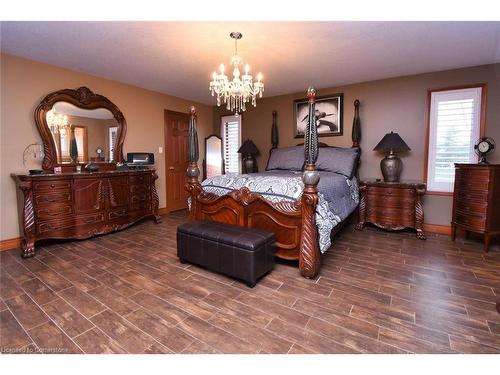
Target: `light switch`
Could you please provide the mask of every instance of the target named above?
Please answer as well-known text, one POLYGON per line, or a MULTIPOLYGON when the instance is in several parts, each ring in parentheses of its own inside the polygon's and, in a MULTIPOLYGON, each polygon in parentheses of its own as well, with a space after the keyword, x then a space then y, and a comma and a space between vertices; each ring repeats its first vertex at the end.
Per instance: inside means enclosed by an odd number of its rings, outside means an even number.
POLYGON ((159 146, 158 149, 159 154, 162 154, 163 152, 163 147, 159 146))

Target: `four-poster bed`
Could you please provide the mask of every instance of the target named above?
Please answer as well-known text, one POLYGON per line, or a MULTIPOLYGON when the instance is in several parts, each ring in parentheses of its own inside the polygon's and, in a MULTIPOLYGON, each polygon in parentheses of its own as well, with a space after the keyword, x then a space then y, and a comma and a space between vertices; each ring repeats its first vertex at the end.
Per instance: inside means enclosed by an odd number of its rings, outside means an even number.
MULTIPOLYGON (((292 200, 270 200, 264 191, 256 192, 241 184, 239 188, 226 189, 230 192, 217 194, 201 184, 198 179, 200 172, 197 164, 198 160, 197 120, 195 107, 191 107, 191 118, 189 127, 188 144, 189 161, 186 189, 189 193, 190 205, 189 220, 210 220, 242 226, 269 230, 276 235, 276 255, 280 258, 290 260, 298 260, 300 272, 304 277, 313 278, 317 275, 320 268, 321 253, 316 219, 318 207, 325 204, 322 193, 317 190, 320 179, 320 173, 316 167, 320 147, 335 149, 323 144, 319 145, 316 124, 315 102, 316 92, 312 87, 307 93, 309 109, 308 124, 305 132, 303 149, 305 158, 303 172, 296 171, 293 182, 300 180, 300 193, 292 200)), ((360 131, 359 110, 359 101, 356 99, 352 135, 353 147, 359 152, 360 131)), ((331 226, 328 234, 334 235, 352 213, 357 205, 357 200, 342 220, 337 217, 336 225, 331 226)), ((275 111, 273 113, 272 142, 273 150, 278 148, 278 136, 275 111)), ((241 179, 246 181, 255 178, 251 175, 241 175, 241 179)), ((352 177, 353 184, 357 188, 356 177, 352 177)), ((238 180, 239 176, 229 176, 234 180, 238 180)), ((357 158, 356 160, 355 174, 357 175, 357 158)))

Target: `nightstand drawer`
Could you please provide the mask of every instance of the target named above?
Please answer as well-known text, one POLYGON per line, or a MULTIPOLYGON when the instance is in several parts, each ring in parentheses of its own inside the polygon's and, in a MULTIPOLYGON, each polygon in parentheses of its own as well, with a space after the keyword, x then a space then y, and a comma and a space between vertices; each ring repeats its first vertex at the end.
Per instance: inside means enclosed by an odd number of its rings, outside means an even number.
POLYGON ((392 208, 410 208, 410 209, 414 208, 414 197, 405 197, 389 195, 382 195, 368 194, 368 202, 367 204, 371 207, 378 207, 383 208, 387 207, 392 208))
POLYGON ((414 208, 405 209, 384 207, 386 208, 376 208, 368 207, 367 212, 367 218, 376 220, 380 220, 392 218, 396 219, 396 221, 403 220, 414 220, 415 212, 414 208))
POLYGON ((371 195, 389 197, 395 196, 398 197, 404 197, 413 198, 415 197, 415 193, 414 189, 391 188, 389 187, 373 187, 369 186, 366 190, 367 190, 367 194, 371 195))

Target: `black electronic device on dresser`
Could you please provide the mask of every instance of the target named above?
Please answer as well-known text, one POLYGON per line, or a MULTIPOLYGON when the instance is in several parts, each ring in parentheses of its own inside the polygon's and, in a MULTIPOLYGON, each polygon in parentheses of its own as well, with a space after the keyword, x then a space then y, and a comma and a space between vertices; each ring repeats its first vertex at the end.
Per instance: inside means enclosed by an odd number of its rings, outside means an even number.
POLYGON ((154 153, 140 152, 128 152, 127 155, 127 160, 126 164, 129 168, 136 169, 147 169, 155 164, 154 153))

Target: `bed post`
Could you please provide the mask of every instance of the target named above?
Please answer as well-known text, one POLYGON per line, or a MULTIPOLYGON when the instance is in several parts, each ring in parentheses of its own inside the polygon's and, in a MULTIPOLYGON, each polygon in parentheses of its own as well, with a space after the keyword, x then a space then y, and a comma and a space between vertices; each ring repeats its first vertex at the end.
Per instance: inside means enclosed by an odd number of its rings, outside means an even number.
POLYGON ((272 116, 273 117, 272 124, 271 139, 272 149, 274 149, 278 147, 279 141, 279 136, 277 124, 277 111, 273 109, 272 116))
POLYGON ((200 172, 197 162, 199 158, 199 150, 197 130, 197 122, 196 109, 193 105, 190 109, 190 117, 188 133, 188 156, 189 164, 186 172, 187 176, 187 182, 185 186, 186 189, 189 194, 191 202, 189 218, 190 222, 196 218, 197 206, 197 198, 202 189, 198 179, 200 172))
POLYGON ((360 102, 357 98, 354 102, 354 109, 355 107, 354 115, 352 131, 352 147, 358 147, 360 146, 361 134, 361 126, 359 114, 359 108, 360 102))
POLYGON ((320 177, 315 165, 318 157, 318 137, 316 125, 315 106, 316 90, 310 86, 307 93, 309 108, 308 123, 305 130, 304 141, 305 160, 306 164, 302 179, 304 183, 304 189, 301 202, 302 212, 302 228, 299 258, 299 268, 302 276, 309 278, 314 278, 318 273, 320 266, 320 256, 317 229, 315 223, 315 218, 316 208, 318 201, 318 192, 317 187, 320 177))

